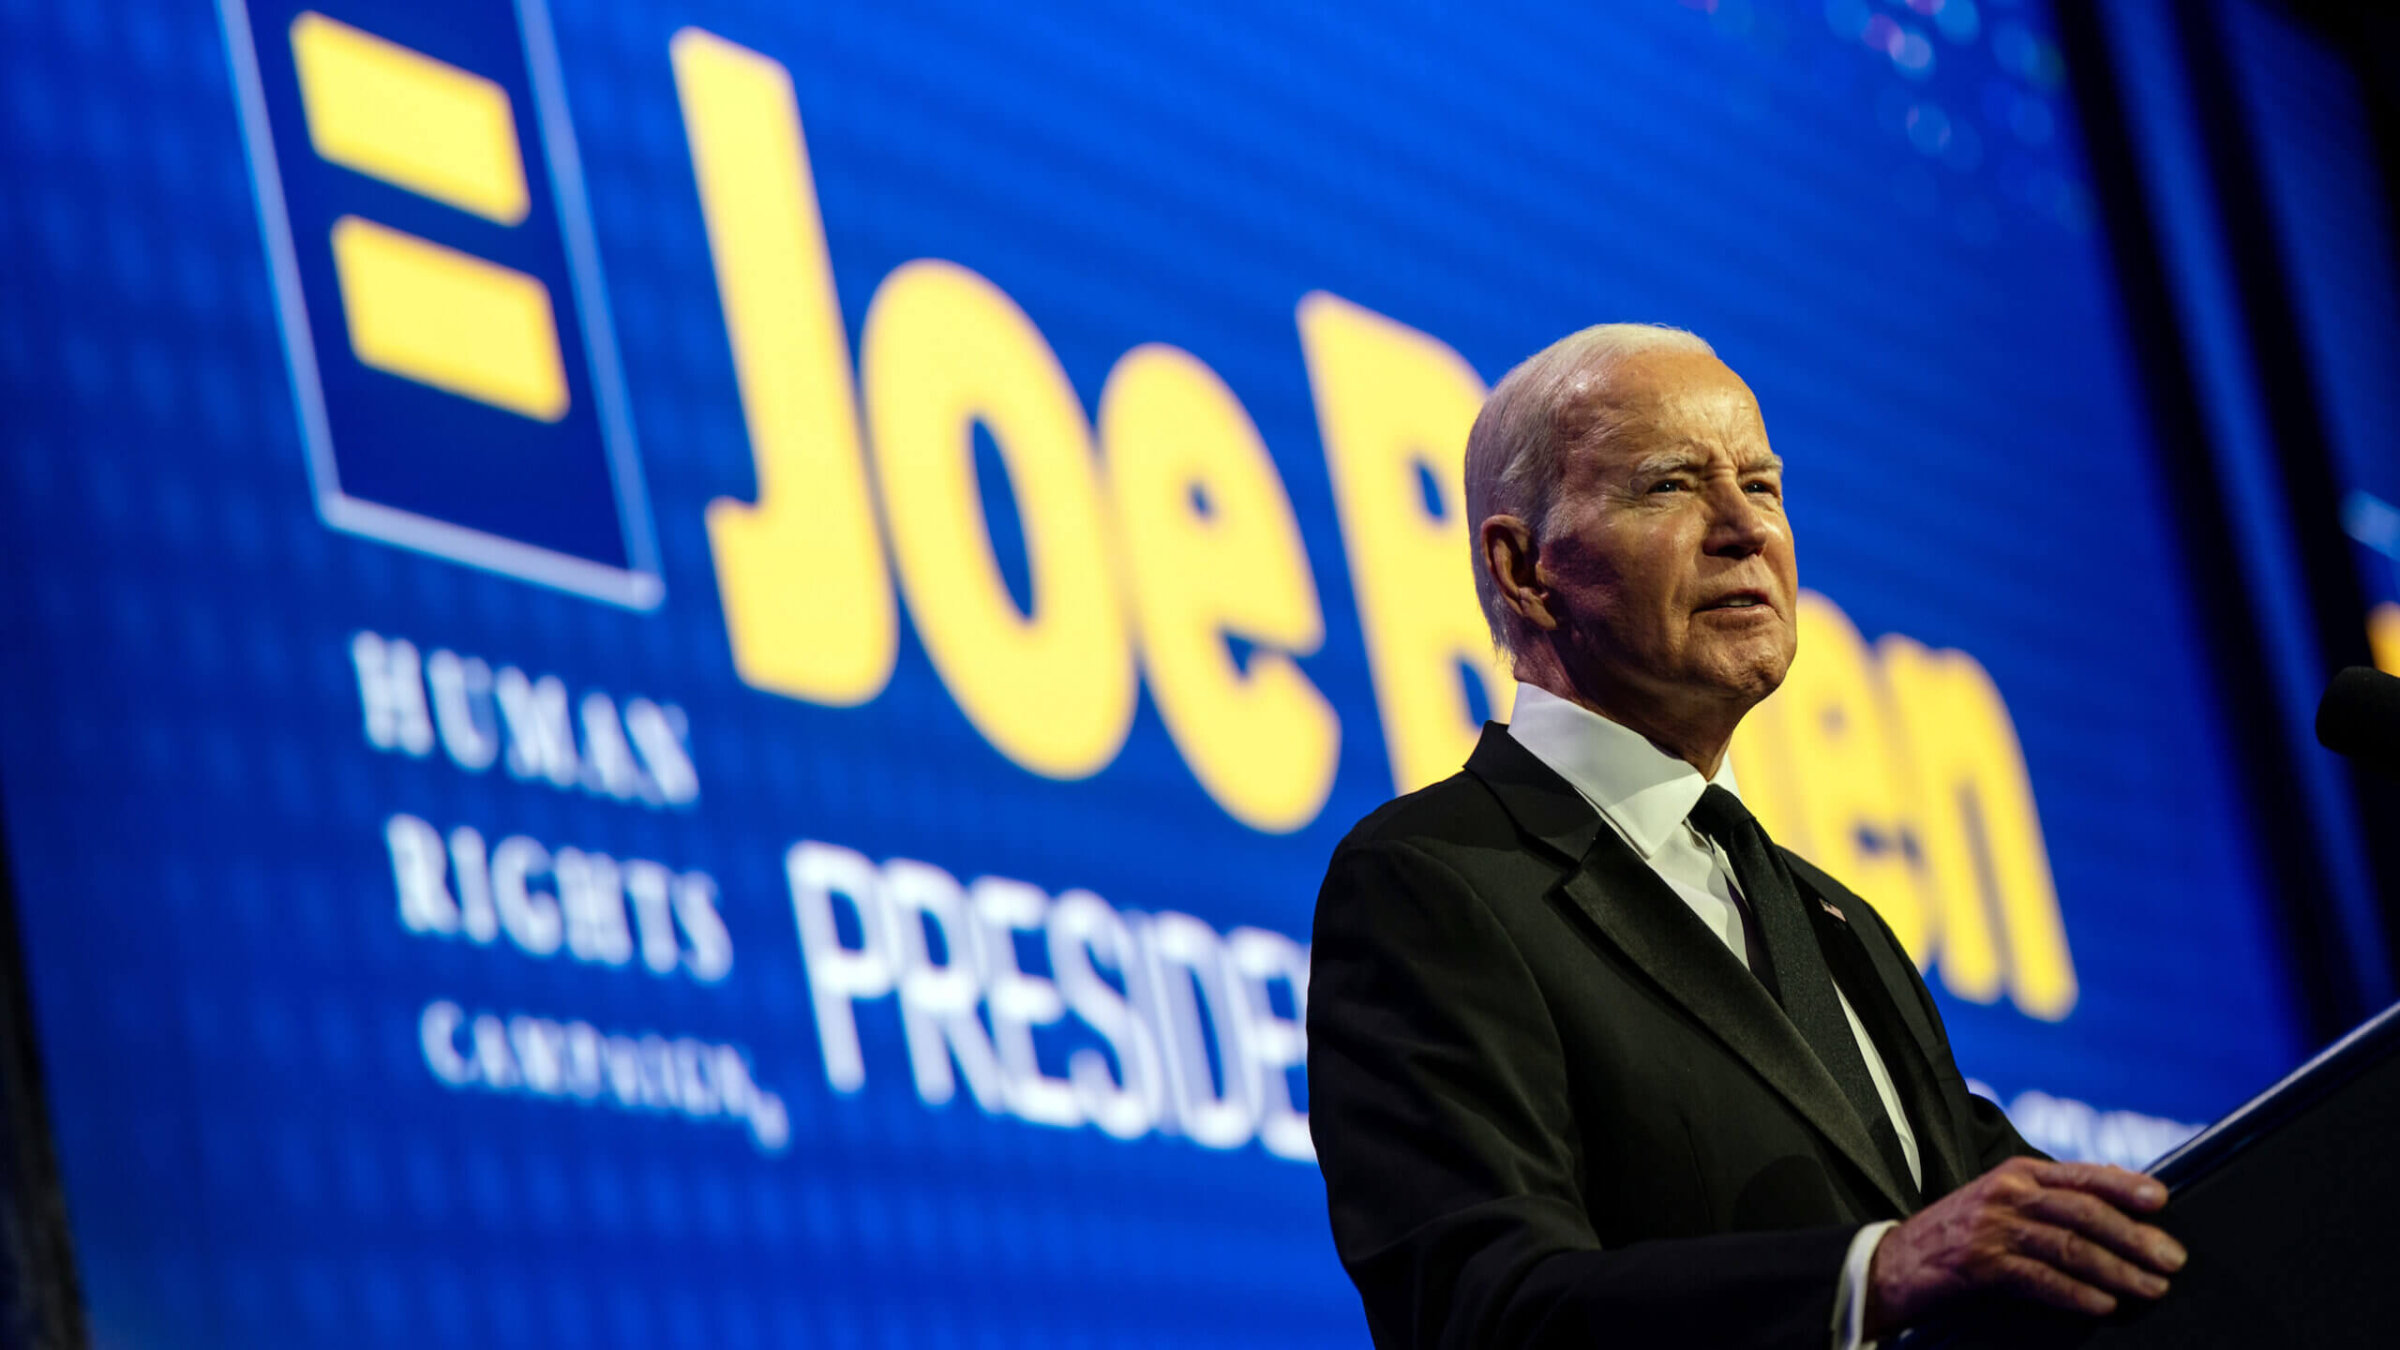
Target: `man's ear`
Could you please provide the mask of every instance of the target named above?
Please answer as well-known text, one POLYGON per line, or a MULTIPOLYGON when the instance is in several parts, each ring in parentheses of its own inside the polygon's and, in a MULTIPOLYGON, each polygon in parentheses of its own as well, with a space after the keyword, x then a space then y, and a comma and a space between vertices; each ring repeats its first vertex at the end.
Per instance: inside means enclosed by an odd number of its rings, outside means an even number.
POLYGON ((1532 528, 1522 519, 1511 515, 1496 515, 1483 520, 1478 535, 1481 559, 1505 606, 1532 627, 1544 632, 1556 630, 1560 621, 1551 608, 1551 591, 1539 575, 1537 544, 1532 528))

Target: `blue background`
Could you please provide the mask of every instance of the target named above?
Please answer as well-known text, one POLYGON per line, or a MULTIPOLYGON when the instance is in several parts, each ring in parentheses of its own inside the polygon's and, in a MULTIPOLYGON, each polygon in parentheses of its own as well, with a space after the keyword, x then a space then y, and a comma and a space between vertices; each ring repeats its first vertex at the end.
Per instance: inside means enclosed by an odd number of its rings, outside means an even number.
POLYGON ((767 1344, 898 1347, 1364 1343, 1309 1167, 1152 1136, 1131 1144, 918 1102, 889 1005, 861 1005, 868 1086, 850 1098, 827 1091, 780 863, 800 837, 941 864, 1304 937, 1323 858, 1391 783, 1292 307, 1324 289, 1442 338, 1491 379, 1562 332, 1608 318, 1665 320, 1701 332, 1756 389, 1789 474, 1803 577, 1859 625, 1973 653, 2006 697, 2025 749, 2082 997, 2060 1024, 1942 997, 1962 1068, 2009 1098, 2025 1089, 2195 1123, 2227 1110, 2305 1053, 2257 830, 2242 811, 2226 716, 2167 502, 2188 453, 2149 430, 2068 95, 2038 6, 1950 4, 1948 27, 1888 4, 1561 5, 1498 17, 1416 2, 1352 16, 1282 5, 829 7, 636 0, 562 8, 555 20, 662 556, 666 603, 640 615, 327 530, 313 508, 217 14, 206 4, 1 4, 0 102, 11 125, 0 354, 9 392, 0 491, 0 788, 49 1100, 94 1336, 103 1344, 767 1344), (822 708, 753 691, 734 677, 701 513, 755 484, 666 45, 687 24, 765 53, 792 70, 848 332, 894 266, 943 257, 988 276, 1040 325, 1089 411, 1115 358, 1146 340, 1181 345, 1220 372, 1261 428, 1301 522, 1329 636, 1303 667, 1343 718, 1342 762, 1329 805, 1295 835, 1251 833, 1202 794, 1146 697, 1123 753, 1095 779, 1052 783, 1010 765, 965 720, 908 629, 890 686, 866 709, 822 708), (738 954, 731 977, 710 987, 411 938, 395 921, 382 823, 395 811, 709 871, 738 954), (375 752, 363 739, 348 640, 363 628, 686 708, 703 795, 690 809, 655 811, 375 752), (741 1042, 792 1111, 792 1146, 763 1156, 732 1130, 442 1090, 423 1067, 415 1017, 430 998, 741 1042), (1878 16, 1924 39, 1931 67, 1911 71, 1862 36, 1878 16))

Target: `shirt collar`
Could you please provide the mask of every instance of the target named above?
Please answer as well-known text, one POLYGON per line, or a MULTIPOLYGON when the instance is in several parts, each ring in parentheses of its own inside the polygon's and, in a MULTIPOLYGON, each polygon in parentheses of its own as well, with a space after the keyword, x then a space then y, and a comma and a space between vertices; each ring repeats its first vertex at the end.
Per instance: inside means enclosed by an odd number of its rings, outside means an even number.
POLYGON ((1739 796, 1729 756, 1713 780, 1705 778, 1691 764, 1660 749, 1642 734, 1534 685, 1519 682, 1508 731, 1521 745, 1575 788, 1648 861, 1681 827, 1711 781, 1739 796))

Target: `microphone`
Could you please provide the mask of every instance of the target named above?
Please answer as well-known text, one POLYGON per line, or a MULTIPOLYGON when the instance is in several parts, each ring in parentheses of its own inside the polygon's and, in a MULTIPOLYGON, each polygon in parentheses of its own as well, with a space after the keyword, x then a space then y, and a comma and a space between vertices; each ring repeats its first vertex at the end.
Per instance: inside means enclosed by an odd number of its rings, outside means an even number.
POLYGON ((2314 726, 2321 745, 2392 776, 2400 777, 2400 678, 2368 667, 2352 666, 2337 673, 2322 697, 2314 726))

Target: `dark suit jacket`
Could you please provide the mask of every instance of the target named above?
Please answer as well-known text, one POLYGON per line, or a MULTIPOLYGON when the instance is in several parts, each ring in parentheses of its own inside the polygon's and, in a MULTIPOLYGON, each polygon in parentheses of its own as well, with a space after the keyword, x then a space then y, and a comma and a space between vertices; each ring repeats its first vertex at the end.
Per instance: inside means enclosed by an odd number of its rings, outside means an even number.
MULTIPOLYGON (((1307 1016, 1311 1127, 1325 1177, 1336 1244, 1380 1347, 1825 1345, 1845 1249, 1864 1222, 1906 1216, 1912 1205, 1837 1086, 1763 987, 1577 792, 1498 726, 1488 726, 1464 772, 1388 804, 1362 821, 1335 851, 1317 906, 1307 1016)), ((1995 1106, 1966 1092, 1930 994, 1890 931, 1858 895, 1786 852, 1836 978, 1885 1058, 1919 1145, 1926 1197, 1937 1197, 2026 1147, 1995 1106)))

